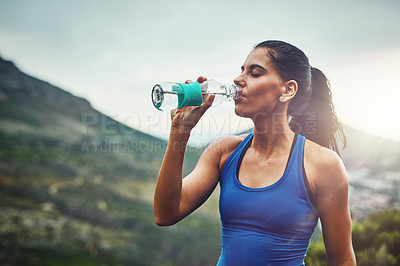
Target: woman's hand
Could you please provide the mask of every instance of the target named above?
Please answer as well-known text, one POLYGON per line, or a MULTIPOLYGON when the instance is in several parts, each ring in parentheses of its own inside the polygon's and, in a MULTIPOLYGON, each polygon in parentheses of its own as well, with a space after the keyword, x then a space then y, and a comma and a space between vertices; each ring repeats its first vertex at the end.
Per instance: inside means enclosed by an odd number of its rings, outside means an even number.
MULTIPOLYGON (((189 133, 192 129, 198 122, 207 109, 211 106, 214 99, 215 95, 209 95, 203 102, 202 106, 187 106, 177 109, 171 111, 171 128, 176 130, 180 133, 189 133)), ((201 76, 197 78, 197 82, 202 83, 207 80, 205 77, 201 76)), ((192 81, 188 80, 184 83, 192 83, 192 81)))

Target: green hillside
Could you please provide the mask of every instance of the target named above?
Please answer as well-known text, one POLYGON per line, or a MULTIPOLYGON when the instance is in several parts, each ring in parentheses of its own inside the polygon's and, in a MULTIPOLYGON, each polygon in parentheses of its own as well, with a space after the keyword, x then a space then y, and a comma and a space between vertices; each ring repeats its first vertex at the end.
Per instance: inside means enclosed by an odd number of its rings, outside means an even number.
MULTIPOLYGON (((154 223, 152 201, 155 182, 167 142, 127 127, 93 109, 88 101, 20 72, 11 62, 0 60, 0 265, 188 265, 214 265, 220 252, 219 232, 220 228, 218 217, 206 215, 201 211, 176 226, 169 228, 159 228, 154 223)), ((192 168, 201 152, 191 148, 186 157, 185 173, 192 168)))

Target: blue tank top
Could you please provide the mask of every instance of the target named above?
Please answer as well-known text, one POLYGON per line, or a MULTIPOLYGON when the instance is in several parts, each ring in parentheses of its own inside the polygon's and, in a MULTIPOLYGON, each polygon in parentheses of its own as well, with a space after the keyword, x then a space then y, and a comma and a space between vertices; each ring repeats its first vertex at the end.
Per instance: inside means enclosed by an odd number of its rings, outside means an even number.
POLYGON ((253 132, 244 139, 226 161, 223 168, 220 181, 221 188, 219 206, 222 225, 222 246, 221 255, 218 262, 218 266, 247 265, 255 266, 278 265, 304 265, 304 261, 311 237, 317 223, 318 215, 310 200, 306 187, 303 174, 303 153, 305 137, 296 135, 285 171, 281 178, 276 182, 266 187, 258 188, 247 187, 238 180, 238 171, 242 157, 250 144, 253 137, 253 132))

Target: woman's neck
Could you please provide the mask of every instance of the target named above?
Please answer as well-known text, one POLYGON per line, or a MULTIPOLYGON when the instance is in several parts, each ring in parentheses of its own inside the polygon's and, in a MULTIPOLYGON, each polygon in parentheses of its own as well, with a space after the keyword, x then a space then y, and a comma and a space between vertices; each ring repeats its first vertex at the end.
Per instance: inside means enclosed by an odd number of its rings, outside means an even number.
POLYGON ((257 119, 253 119, 254 125, 254 135, 253 140, 251 145, 259 152, 263 153, 267 157, 271 156, 274 152, 279 152, 283 149, 286 150, 289 146, 289 150, 290 149, 295 133, 290 129, 286 113, 278 114, 274 112, 271 116, 258 117, 257 119))

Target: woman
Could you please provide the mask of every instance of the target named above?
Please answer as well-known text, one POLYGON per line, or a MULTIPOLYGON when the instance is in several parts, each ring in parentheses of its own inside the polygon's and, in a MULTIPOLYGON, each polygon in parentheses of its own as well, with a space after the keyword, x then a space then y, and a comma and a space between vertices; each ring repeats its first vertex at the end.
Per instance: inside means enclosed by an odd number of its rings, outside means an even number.
MULTIPOLYGON (((171 116, 172 120, 170 138, 157 183, 154 200, 155 221, 159 225, 172 225, 184 218, 204 203, 219 182, 221 187, 220 210, 222 225, 222 249, 218 265, 303 265, 310 238, 320 217, 326 250, 328 265, 356 265, 351 240, 351 222, 348 204, 348 182, 346 172, 338 153, 335 134, 344 135, 333 108, 329 86, 323 72, 311 67, 305 54, 296 47, 281 41, 266 41, 257 45, 244 61, 241 74, 233 81, 242 87, 241 96, 235 100, 235 114, 252 119, 254 123, 254 132, 247 135, 224 137, 216 140, 205 150, 194 170, 182 180, 182 167, 185 149, 191 130, 212 103, 214 96, 209 96, 201 107, 186 107, 172 111, 171 116)), ((198 82, 205 82, 205 78, 199 77, 198 82)))

